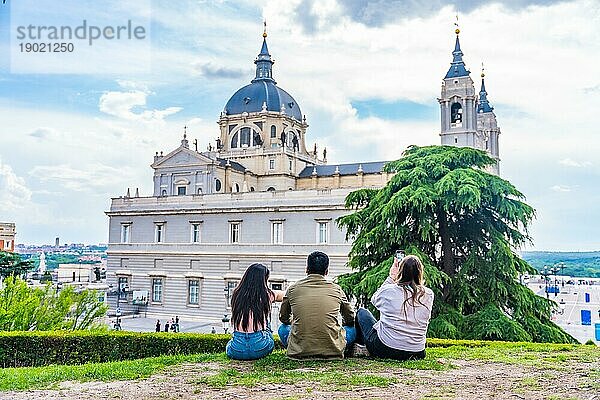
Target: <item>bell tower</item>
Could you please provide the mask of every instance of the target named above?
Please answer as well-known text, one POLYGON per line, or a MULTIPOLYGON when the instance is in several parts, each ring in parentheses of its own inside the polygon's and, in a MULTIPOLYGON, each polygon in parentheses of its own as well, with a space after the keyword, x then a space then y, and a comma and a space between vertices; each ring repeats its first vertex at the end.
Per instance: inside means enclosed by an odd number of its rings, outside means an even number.
POLYGON ((492 172, 499 176, 499 164, 500 160, 499 153, 499 144, 498 140, 500 133, 500 129, 497 122, 496 116, 494 112, 494 107, 491 106, 487 97, 488 94, 485 85, 485 74, 482 65, 481 80, 481 88, 479 94, 479 103, 477 109, 477 129, 479 136, 484 143, 483 148, 496 160, 496 164, 490 168, 490 172, 492 172))
POLYGON ((463 53, 460 47, 459 35, 460 31, 457 27, 455 31, 456 35, 455 47, 452 53, 453 59, 450 67, 443 80, 441 91, 441 96, 438 100, 441 112, 441 145, 481 148, 481 144, 477 140, 477 113, 478 97, 473 82, 463 60, 463 53))

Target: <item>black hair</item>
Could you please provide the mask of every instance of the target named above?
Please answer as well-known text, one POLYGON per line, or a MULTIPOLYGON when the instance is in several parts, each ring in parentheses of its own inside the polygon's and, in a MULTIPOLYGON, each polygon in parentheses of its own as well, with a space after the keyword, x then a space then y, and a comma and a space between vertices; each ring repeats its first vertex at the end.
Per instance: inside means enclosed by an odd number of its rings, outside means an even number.
POLYGON ((314 251, 308 256, 307 263, 307 274, 315 274, 326 275, 328 271, 329 263, 329 257, 325 253, 318 251, 314 251))
POLYGON ((265 325, 270 316, 271 310, 271 304, 275 294, 268 288, 267 283, 270 274, 268 269, 264 264, 255 263, 248 267, 239 283, 234 290, 231 301, 232 309, 232 322, 235 329, 239 327, 244 331, 248 330, 251 316, 253 321, 252 327, 254 331, 265 329, 265 325))

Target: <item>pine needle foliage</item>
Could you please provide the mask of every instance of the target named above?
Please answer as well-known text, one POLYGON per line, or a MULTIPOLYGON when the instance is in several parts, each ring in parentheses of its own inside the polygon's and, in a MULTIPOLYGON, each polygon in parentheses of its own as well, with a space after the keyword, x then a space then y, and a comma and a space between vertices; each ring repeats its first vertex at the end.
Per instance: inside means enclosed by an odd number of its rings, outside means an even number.
POLYGON ((517 341, 574 342, 573 338, 550 321, 553 303, 536 295, 519 283, 519 274, 535 273, 534 269, 517 255, 516 250, 531 240, 527 227, 535 217, 535 210, 525 202, 525 196, 509 182, 485 171, 496 162, 484 152, 476 149, 447 146, 412 147, 406 150, 401 159, 386 164, 385 171, 394 175, 382 189, 360 189, 347 195, 346 206, 354 212, 338 219, 338 224, 346 230, 348 240, 353 240, 349 263, 354 272, 339 277, 339 284, 362 305, 368 305, 371 296, 387 276, 392 257, 397 249, 420 256, 425 266, 426 283, 436 294, 429 335, 434 337, 517 341))

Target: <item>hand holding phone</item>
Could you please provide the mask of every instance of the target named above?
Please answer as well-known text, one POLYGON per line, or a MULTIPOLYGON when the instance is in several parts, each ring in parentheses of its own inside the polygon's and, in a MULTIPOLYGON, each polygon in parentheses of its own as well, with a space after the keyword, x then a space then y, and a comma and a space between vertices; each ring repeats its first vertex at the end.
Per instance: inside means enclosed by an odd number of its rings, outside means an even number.
POLYGON ((405 257, 405 253, 401 250, 397 250, 395 254, 395 258, 399 261, 400 261, 405 257))
POLYGON ((404 258, 405 254, 402 250, 397 250, 394 256, 394 258, 392 266, 390 267, 389 276, 394 282, 397 281, 399 272, 399 267, 400 261, 404 258))

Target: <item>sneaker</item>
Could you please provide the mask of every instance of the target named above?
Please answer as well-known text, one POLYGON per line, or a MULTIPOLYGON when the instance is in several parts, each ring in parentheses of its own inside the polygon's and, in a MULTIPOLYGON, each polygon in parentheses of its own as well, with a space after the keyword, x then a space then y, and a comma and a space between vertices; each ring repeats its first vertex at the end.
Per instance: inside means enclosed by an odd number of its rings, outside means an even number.
POLYGON ((366 346, 356 343, 352 346, 351 352, 351 356, 354 357, 368 357, 371 355, 370 354, 366 346))

